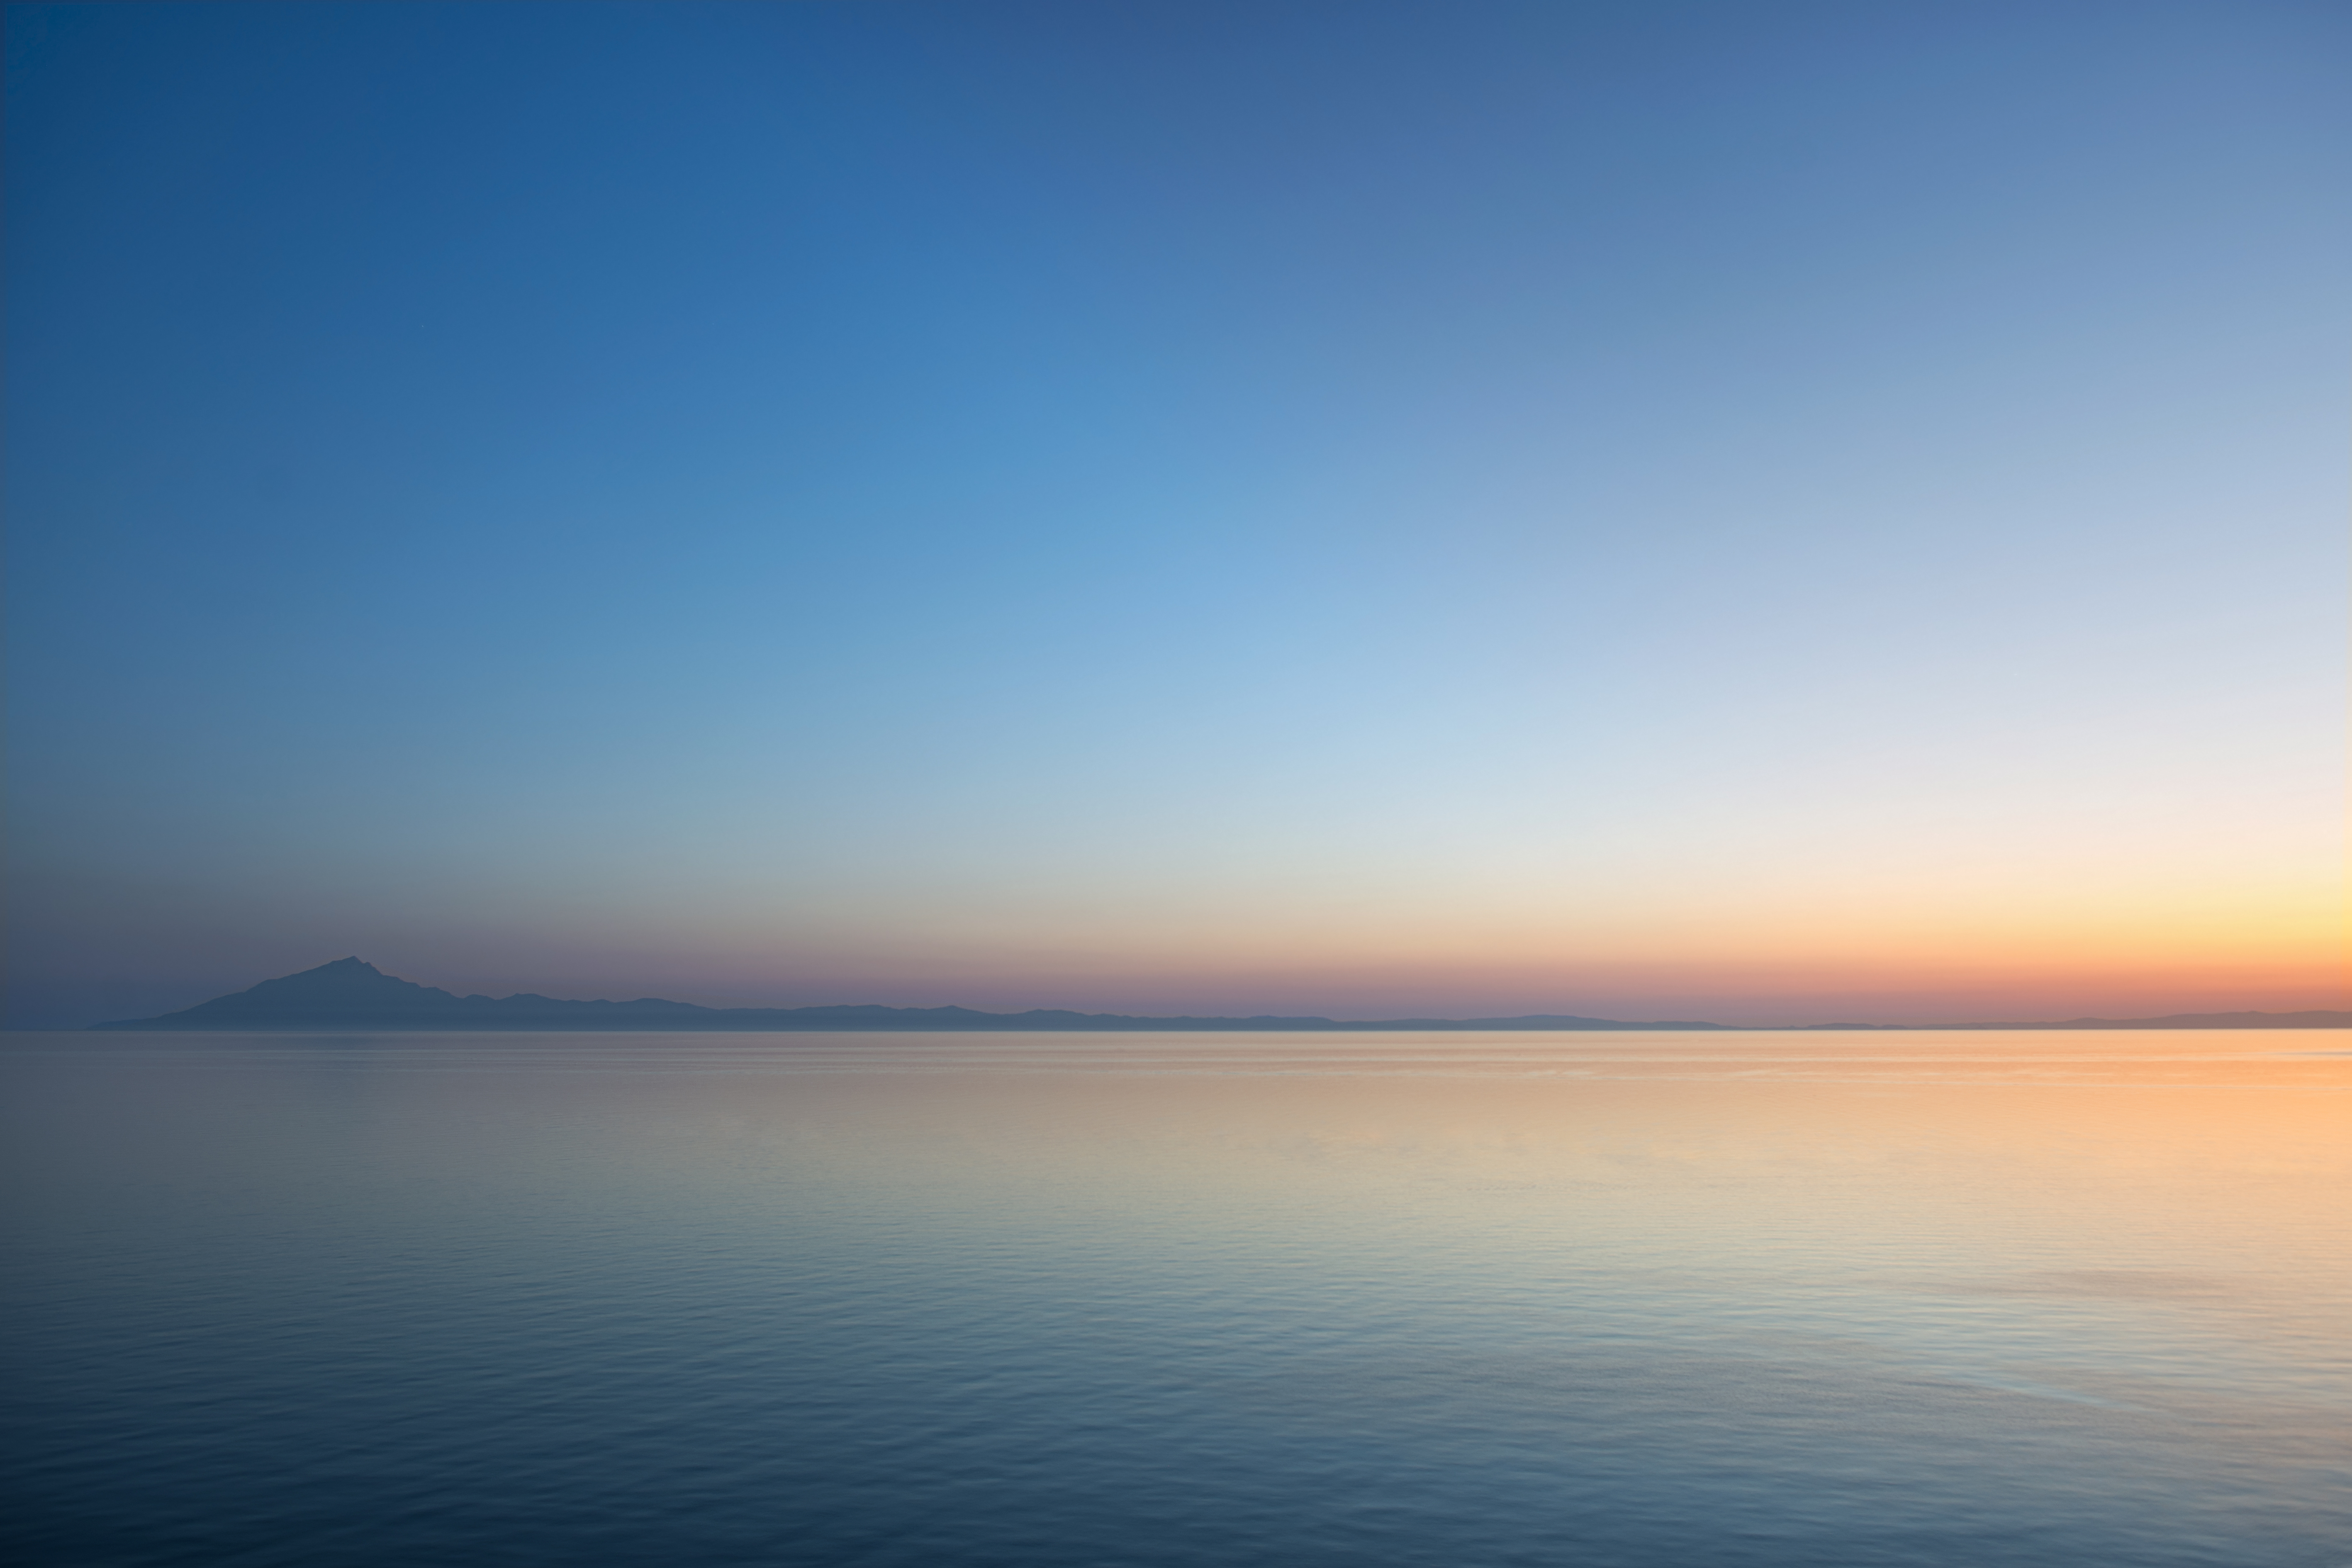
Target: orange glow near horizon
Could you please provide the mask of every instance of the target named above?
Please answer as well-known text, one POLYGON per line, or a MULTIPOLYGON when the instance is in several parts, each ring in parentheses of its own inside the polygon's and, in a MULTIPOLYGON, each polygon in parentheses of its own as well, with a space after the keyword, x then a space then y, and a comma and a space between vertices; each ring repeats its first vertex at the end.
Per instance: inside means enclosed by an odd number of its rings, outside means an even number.
POLYGON ((2352 1007, 2341 929, 2317 920, 2231 921, 2225 911, 2075 926, 2060 918, 2000 928, 1988 921, 1882 920, 1691 931, 1562 931, 1549 941, 1390 931, 1378 942, 1252 941, 1248 932, 1155 945, 1003 939, 977 947, 937 937, 897 944, 796 941, 772 948, 692 949, 648 961, 614 959, 588 973, 557 960, 525 974, 472 974, 479 955, 419 953, 388 967, 457 990, 614 995, 659 994, 719 1005, 794 1005, 848 1003, 1170 1014, 1310 1013, 1336 1016, 1498 1016, 1552 1012, 1639 1019, 1678 1017, 1746 1023, 2005 1021, 2253 1010, 2281 1012, 2352 1007), (778 948, 800 955, 779 964, 778 948))
POLYGON ((2036 898, 1883 898, 1823 888, 1808 899, 1772 899, 1758 889, 1694 906, 1624 899, 1613 915, 1509 905, 1480 910, 1462 897, 1339 907, 1267 900, 1221 916, 1170 903, 1138 920, 1122 910, 1015 909, 909 922, 871 918, 751 933, 719 928, 644 977, 654 987, 734 1005, 873 1001, 1012 1010, 1035 1006, 1151 1014, 1314 1013, 1339 1016, 1475 1016, 1549 1012, 1759 1023, 1994 1021, 2352 1007, 2344 899, 2336 887, 2058 889, 2036 898))

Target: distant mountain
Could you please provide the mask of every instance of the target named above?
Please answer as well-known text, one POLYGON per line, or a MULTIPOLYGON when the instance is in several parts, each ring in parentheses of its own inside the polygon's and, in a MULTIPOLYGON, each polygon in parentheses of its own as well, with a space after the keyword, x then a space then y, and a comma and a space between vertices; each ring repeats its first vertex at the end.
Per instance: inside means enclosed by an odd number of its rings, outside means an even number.
MULTIPOLYGON (((712 1008, 653 997, 623 1002, 565 1000, 525 993, 504 997, 462 996, 388 975, 352 956, 157 1017, 91 1025, 98 1030, 215 1030, 411 1031, 415 1030, 903 1031, 977 1030, 1021 1031, 1606 1030, 1736 1030, 1746 1027, 1697 1021, 1636 1022, 1555 1015, 1458 1019, 1337 1020, 1320 1016, 1143 1016, 1042 1009, 1001 1015, 955 1006, 904 1008, 871 1005, 788 1008, 712 1008)), ((2310 1011, 2293 1013, 2239 1012, 2132 1019, 2082 1018, 2048 1023, 1989 1023, 1941 1026, 1988 1029, 2190 1028, 2352 1028, 2352 1012, 2310 1011)), ((1906 1026, 1839 1023, 1800 1026, 1815 1030, 1900 1030, 1906 1026)))
POLYGON ((465 996, 387 975, 352 956, 157 1017, 94 1024, 99 1030, 664 1030, 766 1031, 939 1030, 1144 1030, 1519 1029, 1531 1030, 1717 1029, 1725 1026, 1698 1022, 1636 1023, 1565 1016, 1460 1020, 1415 1019, 1346 1022, 1318 1016, 1143 1016, 1046 1010, 999 1015, 961 1007, 903 1008, 870 1005, 789 1008, 711 1008, 652 997, 623 1002, 563 1000, 526 993, 505 997, 465 996))

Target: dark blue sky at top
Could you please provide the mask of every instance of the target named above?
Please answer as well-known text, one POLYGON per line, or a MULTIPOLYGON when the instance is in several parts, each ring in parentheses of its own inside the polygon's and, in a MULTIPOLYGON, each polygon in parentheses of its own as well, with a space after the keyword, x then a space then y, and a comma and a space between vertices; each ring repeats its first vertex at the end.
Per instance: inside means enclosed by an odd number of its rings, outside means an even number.
MULTIPOLYGON (((79 995, 144 976, 195 987, 358 949, 415 967, 479 957, 463 983, 699 982, 714 998, 931 1000, 926 975, 1077 972, 1130 961, 1087 945, 1129 905, 1210 910, 1222 885, 1438 907, 1484 900, 1537 843, 1573 903, 1685 853, 1759 881, 1823 862, 1823 821, 1988 753, 2037 758, 1968 797, 2113 802, 2117 760, 2263 754, 2302 792, 2195 772, 2131 831, 2177 839, 2196 813, 2308 813, 2337 543, 2314 524, 2340 496, 2347 167, 2347 13, 2320 5, 16 5, 7 11, 7 307, 12 780, 19 983, 79 995), (1750 759, 1760 837, 1709 837, 1724 804, 1682 784, 1727 753, 1750 759)), ((1967 842, 2066 837, 2074 816, 1956 826, 1967 842)), ((1143 923, 1122 952, 1189 952, 1198 934, 1143 923)))

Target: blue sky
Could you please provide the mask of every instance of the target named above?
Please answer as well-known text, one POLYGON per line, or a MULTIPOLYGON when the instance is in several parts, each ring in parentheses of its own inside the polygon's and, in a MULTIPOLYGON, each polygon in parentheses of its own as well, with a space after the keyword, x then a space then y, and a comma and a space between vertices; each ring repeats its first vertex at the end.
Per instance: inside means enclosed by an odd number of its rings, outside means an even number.
POLYGON ((2341 1005, 2351 16, 2324 5, 814 5, 9 6, 6 151, 12 1017, 64 1023, 202 996, 349 952, 459 990, 1142 1009, 1981 1016, 1987 1009, 2341 1005))

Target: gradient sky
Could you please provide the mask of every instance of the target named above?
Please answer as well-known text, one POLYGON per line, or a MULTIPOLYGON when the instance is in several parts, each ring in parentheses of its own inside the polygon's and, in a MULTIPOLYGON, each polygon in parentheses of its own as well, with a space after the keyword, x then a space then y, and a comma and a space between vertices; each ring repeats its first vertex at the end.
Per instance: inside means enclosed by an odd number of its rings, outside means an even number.
POLYGON ((1935 1019, 2345 1005, 2346 528, 2352 374, 2352 11, 2332 5, 967 4, 9 6, 5 127, 11 1018, 36 1026, 159 1010, 349 953, 460 992, 1213 1012, 1935 1019))

